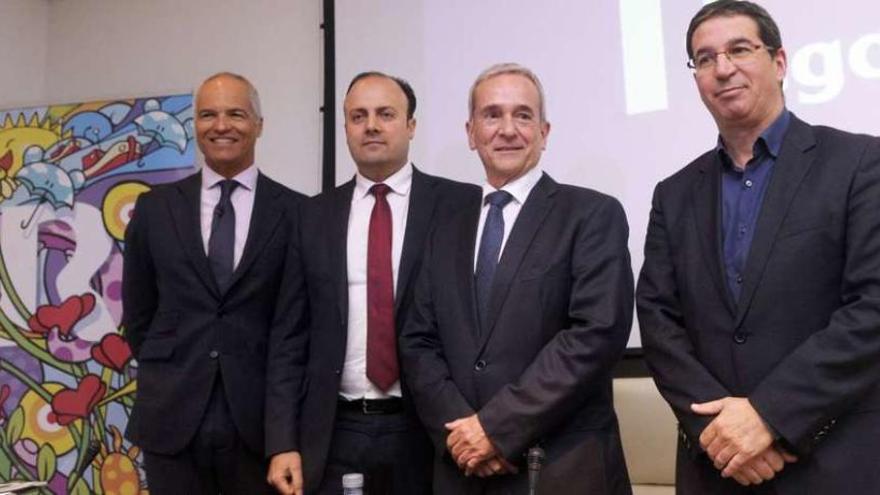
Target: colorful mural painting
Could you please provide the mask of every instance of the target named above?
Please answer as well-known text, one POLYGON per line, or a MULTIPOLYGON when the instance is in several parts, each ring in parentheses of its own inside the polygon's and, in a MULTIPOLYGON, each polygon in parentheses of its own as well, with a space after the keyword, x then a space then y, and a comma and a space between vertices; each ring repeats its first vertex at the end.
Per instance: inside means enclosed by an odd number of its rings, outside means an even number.
POLYGON ((137 370, 121 324, 121 286, 124 233, 137 196, 156 184, 173 180, 192 172, 195 161, 191 94, 127 100, 95 102, 0 111, 0 483, 16 480, 45 481, 49 484, 38 493, 131 495, 147 493, 138 449, 122 437, 133 404, 137 370))

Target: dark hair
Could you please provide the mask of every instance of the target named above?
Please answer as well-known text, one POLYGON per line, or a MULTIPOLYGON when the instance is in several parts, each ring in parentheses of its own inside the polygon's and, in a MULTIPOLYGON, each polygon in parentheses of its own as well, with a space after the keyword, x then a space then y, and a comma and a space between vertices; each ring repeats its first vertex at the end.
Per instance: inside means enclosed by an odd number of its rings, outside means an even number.
POLYGON ((703 6, 691 20, 687 31, 686 48, 688 57, 693 58, 692 38, 695 31, 703 22, 716 17, 746 16, 754 20, 757 25, 760 38, 771 55, 782 46, 781 34, 777 25, 768 12, 758 4, 743 0, 717 0, 703 6))
POLYGON ((407 100, 407 116, 408 120, 413 118, 416 108, 417 101, 414 91, 408 82, 404 79, 377 71, 368 71, 357 74, 350 83, 346 92, 346 96, 349 94, 353 86, 360 80, 371 77, 380 77, 392 80, 398 85, 405 95, 407 100))

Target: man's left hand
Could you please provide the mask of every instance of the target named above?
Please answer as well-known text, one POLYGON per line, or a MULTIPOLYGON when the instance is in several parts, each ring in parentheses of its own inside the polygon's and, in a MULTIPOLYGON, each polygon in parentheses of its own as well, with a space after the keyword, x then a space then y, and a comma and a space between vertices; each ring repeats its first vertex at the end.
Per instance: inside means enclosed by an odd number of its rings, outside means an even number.
POLYGON ((464 470, 473 469, 479 464, 497 455, 497 450, 487 436, 476 414, 453 421, 444 425, 450 433, 447 437, 447 448, 459 467, 464 470))
POLYGON ((741 467, 763 452, 773 444, 774 439, 770 430, 757 412, 751 405, 747 398, 735 397, 726 397, 718 400, 697 404, 692 404, 691 408, 696 414, 716 416, 704 430, 700 436, 700 444, 712 460, 716 468, 722 470, 722 476, 729 477, 739 471, 741 467))

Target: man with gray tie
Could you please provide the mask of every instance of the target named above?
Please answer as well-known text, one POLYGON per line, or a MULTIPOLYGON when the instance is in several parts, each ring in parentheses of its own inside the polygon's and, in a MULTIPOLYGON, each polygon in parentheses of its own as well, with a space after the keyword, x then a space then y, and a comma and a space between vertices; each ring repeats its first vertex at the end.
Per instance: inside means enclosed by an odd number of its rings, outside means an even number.
POLYGON ((300 334, 290 318, 304 300, 298 286, 291 282, 299 268, 294 243, 298 203, 301 196, 261 174, 255 164, 255 146, 263 127, 258 92, 244 76, 223 72, 207 78, 195 92, 195 133, 206 162, 200 171, 180 181, 155 187, 139 197, 125 239, 123 294, 125 335, 138 362, 138 389, 126 436, 143 450, 149 491, 154 494, 273 493, 265 478, 267 454, 291 448, 295 425, 288 415, 278 415, 295 391, 299 359, 288 359, 300 334))

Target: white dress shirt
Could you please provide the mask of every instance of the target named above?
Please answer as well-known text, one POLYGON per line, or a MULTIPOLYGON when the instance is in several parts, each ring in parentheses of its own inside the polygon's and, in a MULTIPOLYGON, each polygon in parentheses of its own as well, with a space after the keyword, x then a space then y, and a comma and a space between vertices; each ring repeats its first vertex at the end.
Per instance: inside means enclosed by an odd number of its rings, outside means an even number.
MULTIPOLYGON (((543 172, 540 166, 536 165, 524 175, 503 186, 500 190, 506 191, 512 195, 513 199, 503 208, 504 230, 502 242, 499 252, 499 260, 502 254, 510 233, 522 207, 532 190, 542 176, 543 172)), ((480 244, 486 220, 490 206, 485 200, 488 195, 498 189, 485 182, 482 187, 483 191, 483 202, 479 220, 474 253, 474 271, 475 273, 480 244)))
MULTIPOLYGON (((367 258, 369 225, 375 198, 370 192, 374 182, 357 172, 351 203, 347 235, 348 322, 348 333, 345 358, 340 387, 340 395, 349 400, 400 397, 401 392, 399 380, 384 393, 368 380, 366 372, 367 322, 367 258)), ((396 296, 397 281, 407 219, 413 171, 412 164, 407 164, 383 182, 392 189, 387 196, 392 218, 392 266, 394 290, 396 296)))
MULTIPOLYGON (((248 235, 253 208, 257 182, 258 170, 256 165, 252 165, 232 178, 239 184, 233 191, 231 195, 231 202, 235 211, 235 225, 234 268, 237 267, 242 255, 248 235)), ((204 250, 208 254, 209 245, 214 209, 219 202, 221 193, 219 183, 226 179, 208 166, 203 166, 200 204, 200 211, 201 231, 204 250)))

